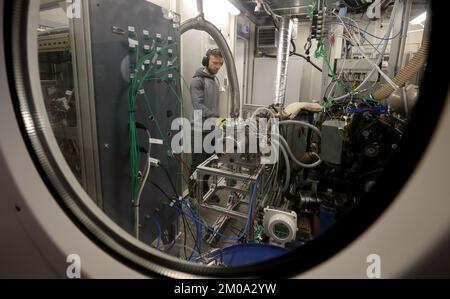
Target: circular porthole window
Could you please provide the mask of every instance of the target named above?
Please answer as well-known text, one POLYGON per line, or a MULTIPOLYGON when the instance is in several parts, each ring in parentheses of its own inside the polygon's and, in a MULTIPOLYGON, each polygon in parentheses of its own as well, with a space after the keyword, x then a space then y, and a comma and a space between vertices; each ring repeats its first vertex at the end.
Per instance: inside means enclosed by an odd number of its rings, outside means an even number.
MULTIPOLYGON (((7 25, 10 30, 8 77, 12 77, 18 115, 34 159, 59 204, 94 241, 109 248, 118 259, 148 275, 185 276, 238 277, 289 277, 311 268, 338 252, 369 227, 389 205, 408 178, 422 154, 436 124, 448 85, 432 83, 431 73, 439 68, 436 23, 439 16, 432 1, 393 1, 366 14, 367 6, 349 6, 348 1, 324 8, 319 1, 296 26, 303 26, 308 35, 290 39, 290 19, 299 15, 260 16, 269 25, 260 26, 244 21, 255 41, 234 31, 235 48, 231 56, 204 33, 185 33, 180 19, 197 12, 195 7, 180 5, 176 13, 145 0, 111 1, 88 1, 14 1, 5 5, 11 12, 7 25), (229 86, 224 70, 217 70, 232 56, 240 86, 229 86), (287 67, 287 61, 299 78, 297 87, 287 86, 277 74, 287 67), (242 95, 240 117, 225 104, 239 88, 242 95), (213 121, 196 131, 195 116, 198 110, 212 113, 213 121), (274 23, 288 28, 288 39, 275 38, 274 23), (276 59, 277 46, 281 52, 284 41, 287 49, 284 59, 276 59), (286 98, 273 103, 274 86, 286 98), (322 29, 314 25, 324 12, 326 17, 322 29), (255 53, 248 52, 248 44, 256 42, 255 53), (199 44, 208 46, 206 54, 199 50, 199 44), (279 44, 270 46, 271 35, 279 44), (434 97, 432 106, 423 101, 434 97), (223 102, 211 102, 215 96, 223 102), (306 53, 297 52, 305 45, 306 53)), ((213 21, 219 11, 205 7, 205 19, 213 21)), ((275 3, 267 10, 285 11, 275 3)))

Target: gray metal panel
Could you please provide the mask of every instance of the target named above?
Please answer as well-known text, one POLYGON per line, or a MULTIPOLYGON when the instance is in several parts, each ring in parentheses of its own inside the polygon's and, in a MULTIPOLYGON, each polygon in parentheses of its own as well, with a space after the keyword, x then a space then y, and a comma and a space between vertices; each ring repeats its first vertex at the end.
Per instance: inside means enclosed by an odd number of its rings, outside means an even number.
POLYGON ((331 120, 323 123, 322 129, 321 158, 323 161, 339 165, 341 164, 343 147, 344 138, 343 134, 344 122, 337 120, 331 120))
MULTIPOLYGON (((130 54, 128 43, 128 26, 134 26, 139 38, 139 46, 143 55, 143 44, 151 44, 151 41, 144 41, 143 30, 149 30, 151 39, 156 38, 156 33, 161 33, 164 40, 171 35, 175 41, 172 47, 175 57, 179 57, 179 38, 178 27, 173 25, 173 21, 166 17, 162 8, 143 0, 89 0, 92 40, 92 48, 100 162, 104 211, 131 234, 133 230, 130 178, 128 92, 129 85, 130 61, 135 60, 135 54, 130 54), (124 35, 112 32, 112 25, 125 30, 124 35)), ((144 86, 153 114, 153 120, 142 95, 137 98, 136 121, 146 126, 150 131, 153 138, 169 140, 170 128, 171 122, 181 114, 175 93, 169 88, 169 84, 180 95, 180 77, 178 71, 171 71, 175 79, 170 83, 155 80, 147 82, 144 86)), ((141 198, 140 218, 141 228, 140 232, 141 240, 147 243, 153 242, 157 235, 157 226, 154 219, 161 225, 162 230, 169 229, 173 235, 173 228, 178 216, 175 210, 167 206, 168 200, 151 184, 147 183, 141 198)), ((151 156, 159 160, 168 170, 180 193, 179 166, 175 158, 169 157, 167 149, 166 145, 152 145, 151 156)), ((161 168, 152 168, 149 179, 158 185, 169 195, 174 194, 166 175, 161 168)), ((144 130, 138 130, 139 147, 147 148, 149 143, 144 130)), ((141 165, 140 169, 144 169, 145 154, 141 153, 140 157, 141 165)), ((169 59, 167 55, 159 55, 165 66, 169 59)), ((179 58, 175 64, 180 63, 179 58)))
MULTIPOLYGON (((275 87, 276 74, 277 60, 270 58, 255 58, 254 61, 253 84, 253 98, 251 104, 255 105, 266 106, 273 104, 274 98, 273 91, 275 87)), ((286 105, 299 101, 301 87, 301 83, 303 74, 304 60, 296 57, 292 57, 289 61, 286 94, 286 105)))

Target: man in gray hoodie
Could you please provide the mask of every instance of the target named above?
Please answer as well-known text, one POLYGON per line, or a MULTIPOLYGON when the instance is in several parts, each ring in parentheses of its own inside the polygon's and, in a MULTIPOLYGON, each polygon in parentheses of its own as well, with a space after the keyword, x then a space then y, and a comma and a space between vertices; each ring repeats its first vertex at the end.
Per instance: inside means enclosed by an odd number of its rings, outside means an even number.
MULTIPOLYGON (((224 61, 223 55, 220 49, 210 49, 203 58, 202 63, 203 67, 199 68, 195 73, 191 82, 190 91, 194 112, 202 111, 202 120, 210 118, 219 118, 220 83, 216 75, 223 65, 224 61)), ((195 171, 198 165, 210 157, 212 155, 205 153, 202 149, 202 153, 197 153, 193 152, 191 170, 195 171)), ((204 181, 201 187, 205 191, 207 191, 207 181, 210 176, 205 176, 204 181)), ((203 138, 212 131, 202 131, 203 138)), ((211 201, 216 201, 219 199, 215 198, 211 201)), ((192 138, 193 142, 196 138, 192 138)), ((192 148, 194 149, 194 144, 192 148)))
POLYGON ((211 118, 220 116, 219 114, 220 83, 216 76, 223 64, 224 60, 221 51, 218 49, 209 49, 203 59, 202 63, 203 67, 197 70, 194 75, 190 86, 190 90, 193 107, 194 110, 201 110, 202 112, 203 119, 211 118))

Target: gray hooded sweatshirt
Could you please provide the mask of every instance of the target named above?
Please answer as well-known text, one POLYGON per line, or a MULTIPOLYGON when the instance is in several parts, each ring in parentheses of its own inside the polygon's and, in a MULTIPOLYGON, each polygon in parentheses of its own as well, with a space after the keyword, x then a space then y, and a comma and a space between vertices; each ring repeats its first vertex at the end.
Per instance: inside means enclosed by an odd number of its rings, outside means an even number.
POLYGON ((207 74, 203 71, 203 68, 199 68, 194 75, 190 86, 190 90, 191 98, 194 110, 202 110, 202 114, 204 119, 219 116, 220 81, 215 76, 207 74))

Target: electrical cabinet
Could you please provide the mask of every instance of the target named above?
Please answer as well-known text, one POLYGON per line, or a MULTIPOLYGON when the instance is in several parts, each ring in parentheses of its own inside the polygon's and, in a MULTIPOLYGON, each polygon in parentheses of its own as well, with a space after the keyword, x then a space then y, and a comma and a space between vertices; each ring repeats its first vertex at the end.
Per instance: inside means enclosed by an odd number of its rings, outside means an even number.
POLYGON ((139 217, 139 237, 143 242, 150 244, 157 239, 172 240, 176 233, 178 215, 176 210, 168 206, 169 200, 158 188, 162 189, 171 197, 176 198, 175 190, 179 195, 181 188, 181 171, 179 159, 170 150, 171 136, 177 132, 171 131, 171 122, 182 115, 182 104, 180 86, 180 49, 179 16, 158 6, 143 0, 95 0, 89 2, 91 46, 97 134, 103 208, 107 215, 131 234, 135 235, 135 224, 134 217, 139 217), (137 187, 135 183, 143 180, 147 154, 160 161, 161 167, 152 167, 142 192, 138 215, 135 212, 137 187), (130 147, 133 143, 138 151, 134 161, 134 171, 131 170, 130 147), (130 126, 135 126, 135 141, 131 144, 130 126), (131 183, 134 175, 135 184, 131 183))

